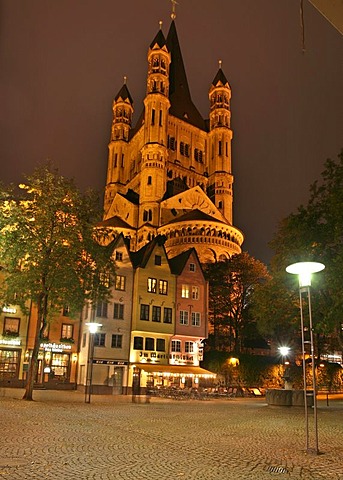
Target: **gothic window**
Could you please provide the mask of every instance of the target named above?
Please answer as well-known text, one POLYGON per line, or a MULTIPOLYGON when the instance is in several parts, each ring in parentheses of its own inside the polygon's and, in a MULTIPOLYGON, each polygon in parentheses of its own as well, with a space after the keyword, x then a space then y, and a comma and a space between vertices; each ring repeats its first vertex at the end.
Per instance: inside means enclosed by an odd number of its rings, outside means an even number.
POLYGON ((218 144, 218 155, 221 156, 222 154, 222 141, 219 141, 218 144))
POLYGON ((219 201, 218 206, 219 209, 222 209, 223 207, 223 202, 221 201, 219 201))
POLYGON ((162 126, 162 120, 163 116, 162 111, 161 109, 159 112, 159 126, 162 126))
POLYGON ((177 150, 176 149, 176 142, 175 137, 169 137, 168 135, 168 148, 172 150, 173 151, 177 150))
POLYGON ((152 109, 151 121, 151 125, 154 125, 155 123, 155 109, 152 109))
POLYGON ((228 155, 228 142, 225 142, 225 154, 227 158, 228 155))
POLYGON ((118 154, 116 153, 115 152, 114 159, 114 167, 117 167, 118 158, 118 154))
POLYGON ((159 59, 158 57, 154 57, 152 63, 152 67, 153 71, 158 71, 159 69, 159 59))
POLYGON ((166 71, 166 67, 165 60, 163 59, 161 59, 161 69, 162 71, 166 71))
POLYGON ((150 176, 148 176, 147 183, 149 185, 153 184, 152 183, 152 177, 150 176))

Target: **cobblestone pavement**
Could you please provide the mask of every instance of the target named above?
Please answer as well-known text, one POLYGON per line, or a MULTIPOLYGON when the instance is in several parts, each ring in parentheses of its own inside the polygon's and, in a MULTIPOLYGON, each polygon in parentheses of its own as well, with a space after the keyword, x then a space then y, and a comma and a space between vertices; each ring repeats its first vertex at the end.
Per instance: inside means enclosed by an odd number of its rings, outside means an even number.
POLYGON ((84 403, 84 396, 78 392, 34 391, 35 402, 20 401, 22 392, 8 389, 0 389, 0 413, 1 423, 0 454, 0 479, 21 480, 26 479, 131 480, 172 480, 176 479, 219 480, 234 479, 271 480, 276 479, 343 480, 343 397, 331 402, 328 407, 324 399, 318 402, 318 423, 320 455, 305 452, 305 428, 303 407, 268 407, 264 399, 239 399, 200 401, 180 401, 152 399, 150 404, 133 404, 130 397, 103 397, 93 396, 90 404, 84 403))

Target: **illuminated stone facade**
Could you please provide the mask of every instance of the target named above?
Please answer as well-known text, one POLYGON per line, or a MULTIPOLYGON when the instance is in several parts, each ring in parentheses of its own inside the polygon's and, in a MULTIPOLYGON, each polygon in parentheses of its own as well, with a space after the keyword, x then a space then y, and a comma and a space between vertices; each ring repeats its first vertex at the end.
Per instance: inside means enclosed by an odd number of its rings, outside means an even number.
POLYGON ((240 252, 244 234, 233 225, 233 179, 231 161, 231 143, 233 134, 230 126, 231 118, 230 104, 231 88, 220 66, 209 89, 209 101, 210 105, 209 120, 204 120, 192 102, 175 25, 173 18, 167 37, 159 30, 148 50, 148 69, 146 91, 143 111, 134 127, 132 123, 133 113, 133 100, 125 83, 113 101, 113 119, 109 149, 103 225, 112 227, 115 235, 121 233, 130 240, 130 251, 137 251, 158 235, 166 237, 165 248, 170 258, 194 246, 202 263, 223 259, 240 252))

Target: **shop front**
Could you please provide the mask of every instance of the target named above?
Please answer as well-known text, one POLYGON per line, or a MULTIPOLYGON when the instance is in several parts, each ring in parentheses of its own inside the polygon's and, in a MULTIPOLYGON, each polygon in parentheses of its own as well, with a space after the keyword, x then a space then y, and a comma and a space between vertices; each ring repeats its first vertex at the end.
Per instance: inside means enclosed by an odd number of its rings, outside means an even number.
POLYGON ((18 339, 0 339, 0 385, 7 386, 22 386, 23 380, 23 362, 21 345, 21 341, 18 339))
POLYGON ((40 385, 44 385, 44 387, 54 389, 71 389, 75 388, 75 375, 77 360, 77 354, 74 350, 74 345, 65 343, 41 343, 38 358, 38 364, 36 380, 36 384, 40 385))
POLYGON ((141 364, 137 364, 133 366, 133 377, 139 378, 140 393, 143 394, 156 389, 167 389, 172 388, 181 390, 190 389, 197 389, 201 388, 213 380, 216 376, 215 374, 198 366, 193 366, 163 365, 141 364))

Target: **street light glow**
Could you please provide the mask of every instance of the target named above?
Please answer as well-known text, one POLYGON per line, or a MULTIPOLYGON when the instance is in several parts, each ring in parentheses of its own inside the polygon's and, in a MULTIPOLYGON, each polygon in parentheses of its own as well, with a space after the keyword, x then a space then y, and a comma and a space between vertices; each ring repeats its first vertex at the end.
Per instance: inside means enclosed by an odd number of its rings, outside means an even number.
POLYGON ((290 348, 286 346, 282 346, 278 348, 279 351, 282 356, 287 356, 289 354, 290 348))
POLYGON ((324 264, 317 262, 299 262, 288 266, 286 269, 286 272, 292 274, 297 274, 299 279, 299 286, 304 287, 311 286, 311 274, 316 273, 321 271, 325 268, 324 264))

